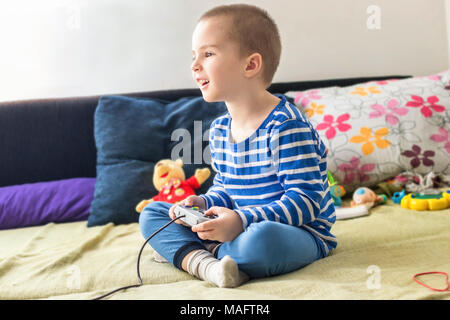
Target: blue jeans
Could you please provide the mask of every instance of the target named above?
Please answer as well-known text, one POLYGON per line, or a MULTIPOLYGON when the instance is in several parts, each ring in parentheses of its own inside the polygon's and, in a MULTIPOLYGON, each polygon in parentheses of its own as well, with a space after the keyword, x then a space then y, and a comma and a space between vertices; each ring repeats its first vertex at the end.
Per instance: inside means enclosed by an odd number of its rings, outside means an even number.
MULTIPOLYGON (((220 259, 227 255, 231 256, 236 262, 241 270, 252 278, 267 277, 287 273, 303 267, 323 257, 321 250, 313 235, 304 229, 280 223, 267 221, 250 224, 248 228, 232 241, 221 243, 216 253, 216 257, 220 259)), ((149 241, 150 246, 168 261, 181 270, 182 259, 190 252, 197 249, 206 249, 203 243, 212 241, 202 240, 190 228, 173 222, 149 241)), ((156 201, 147 205, 140 214, 139 221, 141 232, 146 239, 164 225, 171 221, 168 212, 172 204, 164 202, 156 201)))

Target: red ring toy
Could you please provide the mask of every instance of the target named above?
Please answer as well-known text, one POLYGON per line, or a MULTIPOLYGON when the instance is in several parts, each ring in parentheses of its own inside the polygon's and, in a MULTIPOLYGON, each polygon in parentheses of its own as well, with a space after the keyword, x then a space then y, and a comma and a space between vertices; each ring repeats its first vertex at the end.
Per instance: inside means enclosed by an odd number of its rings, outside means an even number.
POLYGON ((448 275, 446 272, 438 271, 431 271, 433 272, 429 272, 419 273, 413 276, 414 281, 421 285, 422 285, 434 291, 442 292, 449 291, 450 291, 449 288, 450 287, 448 279, 448 275), (446 281, 446 287, 445 289, 441 289, 433 288, 423 283, 418 280, 417 279, 418 276, 427 275, 429 274, 440 274, 445 275, 446 281))

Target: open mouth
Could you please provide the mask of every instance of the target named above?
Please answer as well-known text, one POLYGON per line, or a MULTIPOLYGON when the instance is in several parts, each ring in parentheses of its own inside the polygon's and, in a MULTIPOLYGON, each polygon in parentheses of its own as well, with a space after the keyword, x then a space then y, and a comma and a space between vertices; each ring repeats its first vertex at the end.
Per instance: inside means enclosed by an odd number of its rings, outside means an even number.
POLYGON ((206 88, 208 86, 209 82, 209 80, 200 80, 199 83, 201 88, 206 88))

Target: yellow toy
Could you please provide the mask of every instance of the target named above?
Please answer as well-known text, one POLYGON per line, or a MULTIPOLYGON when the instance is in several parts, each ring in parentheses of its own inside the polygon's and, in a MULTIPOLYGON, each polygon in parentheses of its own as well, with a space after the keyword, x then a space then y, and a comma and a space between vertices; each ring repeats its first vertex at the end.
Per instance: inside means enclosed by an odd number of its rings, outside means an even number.
POLYGON ((153 179, 153 183, 159 194, 150 199, 141 201, 136 207, 136 211, 140 213, 148 203, 155 201, 162 201, 172 203, 177 203, 191 195, 195 195, 194 190, 199 188, 210 176, 210 172, 209 168, 197 169, 194 174, 195 175, 186 180, 184 170, 182 169, 183 163, 181 159, 174 161, 168 159, 164 159, 157 162, 154 168, 153 179))
POLYGON ((425 195, 421 194, 411 193, 407 195, 402 198, 400 203, 402 208, 416 210, 420 211, 429 210, 440 210, 445 209, 450 207, 450 190, 445 191, 440 194, 430 195, 425 195))

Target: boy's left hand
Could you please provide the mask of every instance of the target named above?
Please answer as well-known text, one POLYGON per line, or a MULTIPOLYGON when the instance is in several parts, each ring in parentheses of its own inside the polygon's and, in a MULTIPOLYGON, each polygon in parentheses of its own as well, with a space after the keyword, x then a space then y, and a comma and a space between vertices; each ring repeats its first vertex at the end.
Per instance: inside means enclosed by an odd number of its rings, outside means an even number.
POLYGON ((192 226, 191 230, 194 232, 197 232, 199 238, 203 240, 210 240, 222 242, 225 242, 233 240, 241 233, 243 232, 242 221, 238 214, 234 211, 230 209, 223 207, 214 206, 205 211, 205 215, 217 215, 218 217, 210 221, 208 221, 192 226))

